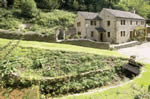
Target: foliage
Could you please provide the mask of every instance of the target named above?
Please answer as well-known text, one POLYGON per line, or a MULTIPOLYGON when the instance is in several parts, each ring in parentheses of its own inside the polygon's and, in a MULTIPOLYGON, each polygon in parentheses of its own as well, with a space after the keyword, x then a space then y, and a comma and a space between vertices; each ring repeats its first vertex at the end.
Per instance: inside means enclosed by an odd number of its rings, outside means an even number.
POLYGON ((35 16, 36 16, 37 12, 36 4, 34 0, 22 0, 21 5, 21 12, 24 17, 31 18, 35 16))
POLYGON ((140 41, 145 41, 146 38, 145 38, 147 34, 146 31, 148 30, 144 27, 136 27, 134 30, 134 35, 135 33, 134 37, 135 35, 134 39, 140 41))
POLYGON ((136 11, 136 13, 146 18, 148 18, 150 13, 149 14, 150 6, 148 1, 138 0, 122 0, 116 5, 115 6, 116 8, 121 10, 132 11, 134 8, 136 11))
POLYGON ((60 4, 59 5, 59 0, 41 0, 43 1, 39 0, 35 0, 37 3, 37 5, 39 8, 52 10, 55 9, 59 8, 60 4))
POLYGON ((13 73, 16 71, 16 65, 17 63, 15 59, 10 58, 10 56, 12 52, 18 45, 20 41, 19 41, 14 44, 13 43, 11 40, 9 43, 4 46, 0 48, 0 70, 1 82, 0 83, 3 88, 4 85, 5 87, 8 81, 10 85, 14 83, 15 81, 15 80, 11 78, 10 80, 10 77, 12 74, 13 73))

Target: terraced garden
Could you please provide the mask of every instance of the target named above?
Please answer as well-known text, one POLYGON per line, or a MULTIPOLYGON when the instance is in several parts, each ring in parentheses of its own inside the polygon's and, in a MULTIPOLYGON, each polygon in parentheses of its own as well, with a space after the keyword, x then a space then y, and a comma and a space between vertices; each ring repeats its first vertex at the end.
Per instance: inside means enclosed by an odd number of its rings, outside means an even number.
POLYGON ((40 91, 44 94, 50 94, 53 96, 61 95, 63 94, 78 93, 88 91, 86 90, 91 89, 107 85, 117 84, 118 82, 122 81, 126 78, 124 74, 123 75, 124 70, 122 69, 122 65, 127 63, 129 59, 125 58, 117 57, 100 55, 92 53, 79 52, 75 52, 60 50, 54 50, 39 48, 38 49, 33 47, 26 47, 20 43, 25 42, 23 41, 20 42, 18 41, 13 41, 3 40, 4 42, 0 42, 2 50, 4 57, 4 51, 7 55, 7 50, 10 50, 19 42, 19 44, 13 51, 11 51, 7 59, 7 63, 5 62, 3 63, 4 65, 15 69, 15 73, 25 80, 16 80, 10 84, 8 83, 10 83, 9 78, 5 85, 8 86, 15 86, 17 81, 18 86, 19 85, 24 86, 28 86, 37 85, 40 87, 40 91), (5 45, 10 45, 8 46, 5 45))

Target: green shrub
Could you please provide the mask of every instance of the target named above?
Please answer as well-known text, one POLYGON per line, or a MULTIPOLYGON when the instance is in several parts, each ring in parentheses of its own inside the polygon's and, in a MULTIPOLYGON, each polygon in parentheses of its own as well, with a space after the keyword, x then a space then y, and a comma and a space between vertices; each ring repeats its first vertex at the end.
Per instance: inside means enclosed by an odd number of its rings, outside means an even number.
POLYGON ((33 63, 32 68, 34 69, 38 69, 42 68, 42 64, 40 60, 39 59, 35 59, 34 61, 33 59, 33 63))
POLYGON ((36 16, 37 12, 37 9, 36 4, 34 0, 22 0, 21 5, 21 13, 24 17, 28 18, 32 18, 32 17, 36 16))

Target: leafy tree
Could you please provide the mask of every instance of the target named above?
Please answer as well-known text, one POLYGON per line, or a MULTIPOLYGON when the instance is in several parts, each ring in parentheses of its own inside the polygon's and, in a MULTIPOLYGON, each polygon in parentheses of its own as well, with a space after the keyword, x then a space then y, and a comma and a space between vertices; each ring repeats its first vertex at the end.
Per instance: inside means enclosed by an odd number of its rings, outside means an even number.
POLYGON ((56 9, 60 7, 60 0, 35 0, 37 3, 37 5, 39 8, 52 10, 52 9, 56 9))
POLYGON ((146 0, 147 1, 139 0, 121 0, 115 7, 120 9, 123 10, 130 11, 134 9, 136 10, 136 13, 146 18, 149 16, 150 12, 149 13, 150 9, 150 6, 148 1, 146 0))
POLYGON ((37 12, 36 4, 34 0, 22 0, 21 5, 21 13, 23 16, 27 18, 31 18, 35 16, 37 12))

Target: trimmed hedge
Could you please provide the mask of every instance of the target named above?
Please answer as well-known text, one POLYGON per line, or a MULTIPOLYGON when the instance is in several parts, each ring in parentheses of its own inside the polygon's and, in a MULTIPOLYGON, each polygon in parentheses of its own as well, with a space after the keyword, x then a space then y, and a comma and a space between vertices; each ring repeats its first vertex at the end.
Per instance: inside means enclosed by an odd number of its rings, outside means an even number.
POLYGON ((21 33, 23 32, 11 32, 7 30, 0 30, 0 38, 13 39, 21 39, 31 41, 38 41, 51 42, 55 42, 56 40, 55 39, 55 35, 54 34, 48 35, 40 34, 33 32, 21 33))

